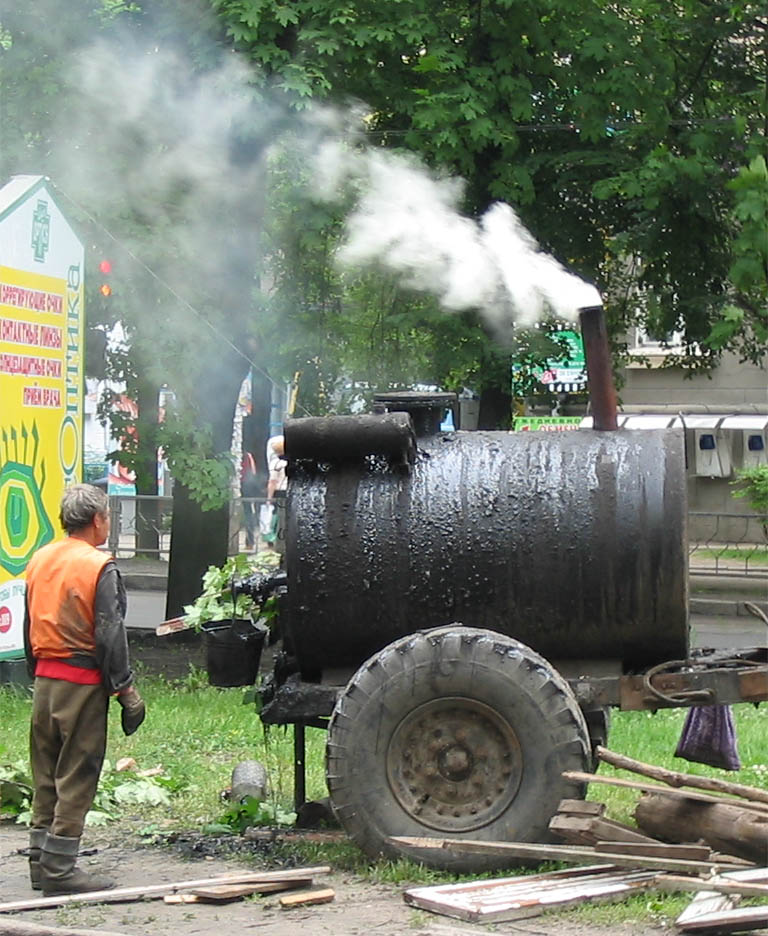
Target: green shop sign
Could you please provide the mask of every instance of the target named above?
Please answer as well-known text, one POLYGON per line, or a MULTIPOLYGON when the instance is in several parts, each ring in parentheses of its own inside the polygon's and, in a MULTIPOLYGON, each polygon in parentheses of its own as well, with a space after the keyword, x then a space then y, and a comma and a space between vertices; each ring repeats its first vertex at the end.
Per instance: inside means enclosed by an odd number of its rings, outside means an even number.
POLYGON ((515 417, 512 428, 516 431, 565 431, 577 429, 581 423, 582 417, 578 416, 574 417, 515 417))

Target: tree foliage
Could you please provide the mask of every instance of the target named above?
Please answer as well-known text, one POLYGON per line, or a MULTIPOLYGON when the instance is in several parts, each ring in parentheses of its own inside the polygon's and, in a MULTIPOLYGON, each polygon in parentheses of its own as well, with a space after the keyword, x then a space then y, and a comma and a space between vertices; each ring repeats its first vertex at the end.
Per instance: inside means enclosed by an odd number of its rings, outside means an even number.
POLYGON ((758 161, 765 156, 766 15, 759 4, 748 0, 734 2, 637 0, 619 7, 605 0, 525 2, 471 0, 461 4, 400 0, 385 4, 307 0, 288 4, 263 0, 211 0, 236 48, 258 66, 264 82, 291 95, 300 109, 310 100, 364 100, 369 143, 418 152, 433 168, 460 174, 467 180, 466 206, 470 214, 484 210, 495 198, 513 203, 541 244, 571 268, 597 282, 616 304, 611 315, 615 330, 642 323, 654 337, 681 330, 688 347, 700 350, 687 363, 709 367, 726 347, 758 362, 766 339, 766 275, 764 237, 765 182, 758 161))

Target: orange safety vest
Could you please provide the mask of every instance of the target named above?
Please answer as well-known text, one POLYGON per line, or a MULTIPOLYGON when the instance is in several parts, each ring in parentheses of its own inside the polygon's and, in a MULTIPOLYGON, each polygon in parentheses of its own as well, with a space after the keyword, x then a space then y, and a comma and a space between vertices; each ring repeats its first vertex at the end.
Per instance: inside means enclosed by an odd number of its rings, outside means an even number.
POLYGON ((93 609, 99 575, 112 557, 78 538, 69 537, 47 545, 35 552, 26 569, 30 645, 35 659, 66 659, 77 653, 93 654, 95 650, 93 609))

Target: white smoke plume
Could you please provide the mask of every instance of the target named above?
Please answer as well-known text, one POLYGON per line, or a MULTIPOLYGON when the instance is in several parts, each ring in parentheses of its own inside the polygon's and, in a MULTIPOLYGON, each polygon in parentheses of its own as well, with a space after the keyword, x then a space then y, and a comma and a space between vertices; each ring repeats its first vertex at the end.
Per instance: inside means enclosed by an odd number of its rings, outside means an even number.
POLYGON ((358 193, 357 203, 346 220, 346 238, 337 258, 346 266, 376 265, 397 273, 405 286, 434 293, 446 310, 478 309, 498 331, 507 329, 510 319, 526 327, 551 315, 570 321, 575 319, 579 308, 602 304, 597 290, 542 251, 509 205, 496 202, 478 222, 459 213, 458 206, 464 186, 460 180, 436 178, 414 159, 378 150, 350 148, 331 140, 321 147, 316 158, 316 195, 335 199, 351 179, 358 193))

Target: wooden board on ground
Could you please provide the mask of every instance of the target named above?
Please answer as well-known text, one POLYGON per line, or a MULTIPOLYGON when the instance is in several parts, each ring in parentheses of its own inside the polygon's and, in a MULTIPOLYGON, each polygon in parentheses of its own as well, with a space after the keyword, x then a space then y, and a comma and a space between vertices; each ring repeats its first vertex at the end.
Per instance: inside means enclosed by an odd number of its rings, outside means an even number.
MULTIPOLYGON (((717 914, 733 909, 740 899, 741 895, 734 893, 723 893, 712 890, 698 890, 691 902, 675 921, 677 927, 682 930, 686 929, 688 924, 706 915, 717 914)), ((739 871, 730 872, 721 876, 720 880, 728 882, 753 883, 759 883, 768 881, 768 868, 751 868, 739 871)), ((664 887, 663 879, 672 876, 660 875, 657 879, 657 884, 661 878, 664 887)), ((683 888, 678 885, 678 890, 683 888)))
POLYGON ((528 859, 532 861, 559 860, 579 864, 600 861, 604 861, 619 867, 654 869, 660 871, 678 872, 690 874, 708 874, 720 870, 731 870, 731 864, 699 861, 624 855, 608 852, 598 852, 593 848, 581 846, 496 842, 478 840, 416 837, 392 837, 387 840, 398 847, 416 850, 443 849, 455 855, 481 854, 513 859, 528 859))
POLYGON ((216 877, 133 887, 127 887, 84 893, 45 897, 9 902, 0 904, 0 913, 61 906, 73 903, 87 903, 141 900, 148 898, 159 898, 167 894, 215 885, 251 883, 269 883, 277 881, 294 881, 330 873, 330 866, 319 866, 270 872, 238 872, 216 877))
POLYGON ((678 928, 684 930, 687 924, 703 916, 715 913, 719 913, 733 909, 740 898, 736 895, 721 894, 715 891, 699 891, 681 914, 677 917, 675 924, 678 928))
POLYGON ((711 861, 711 849, 705 845, 683 844, 669 844, 653 841, 646 843, 606 841, 598 841, 594 847, 597 852, 608 852, 616 854, 627 854, 638 856, 657 857, 679 859, 690 859, 707 862, 711 861))
POLYGON ((335 891, 331 888, 307 891, 282 897, 278 900, 282 909, 291 909, 296 907, 322 904, 332 902, 335 898, 335 891))
POLYGON ((582 815, 597 816, 602 816, 606 807, 604 803, 577 799, 564 799, 559 802, 557 813, 561 815, 578 816, 582 815))
POLYGON ((702 880, 684 876, 661 874, 657 876, 657 888, 668 891, 694 891, 698 892, 703 889, 715 891, 720 893, 737 894, 741 896, 747 896, 768 898, 768 884, 759 882, 768 879, 765 869, 763 869, 763 875, 751 880, 737 880, 730 879, 730 875, 718 875, 702 880))
POLYGON ((656 876, 654 872, 641 870, 623 871, 611 866, 597 866, 535 875, 524 875, 500 879, 412 888, 405 891, 403 900, 412 906, 471 922, 501 922, 535 916, 545 911, 593 901, 617 900, 651 887, 656 876))
POLYGON ((210 902, 223 902, 238 899, 255 894, 267 894, 306 887, 310 887, 312 883, 311 877, 287 881, 280 881, 250 884, 212 885, 207 887, 192 889, 191 894, 210 902))
POLYGON ((718 935, 733 933, 742 933, 751 930, 762 929, 768 926, 768 906, 738 908, 699 916, 695 919, 690 920, 681 927, 682 932, 718 935))
POLYGON ((579 815, 563 815, 559 812, 550 820, 549 827, 551 832, 570 843, 593 846, 600 840, 611 841, 655 844, 658 840, 628 826, 601 816, 579 815))

